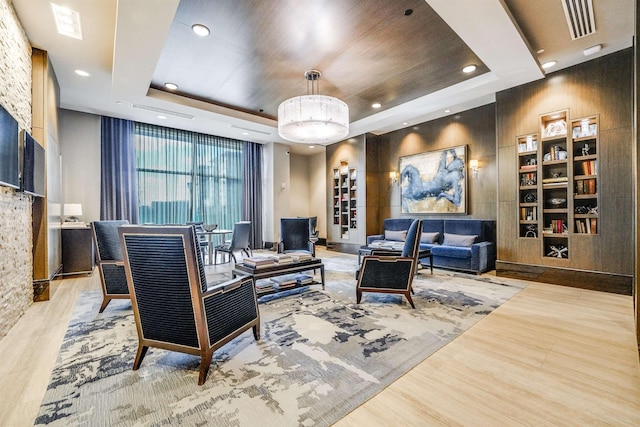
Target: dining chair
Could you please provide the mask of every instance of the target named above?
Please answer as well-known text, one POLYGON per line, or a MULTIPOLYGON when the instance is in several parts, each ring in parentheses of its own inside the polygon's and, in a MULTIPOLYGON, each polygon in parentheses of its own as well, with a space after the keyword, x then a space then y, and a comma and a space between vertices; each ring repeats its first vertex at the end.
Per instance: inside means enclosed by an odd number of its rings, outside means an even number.
POLYGON ((241 221, 234 224, 231 241, 215 246, 214 251, 214 262, 217 263, 218 252, 229 255, 229 262, 233 259, 234 263, 238 263, 234 253, 236 251, 240 251, 248 257, 253 256, 252 250, 250 247, 251 221, 241 221))

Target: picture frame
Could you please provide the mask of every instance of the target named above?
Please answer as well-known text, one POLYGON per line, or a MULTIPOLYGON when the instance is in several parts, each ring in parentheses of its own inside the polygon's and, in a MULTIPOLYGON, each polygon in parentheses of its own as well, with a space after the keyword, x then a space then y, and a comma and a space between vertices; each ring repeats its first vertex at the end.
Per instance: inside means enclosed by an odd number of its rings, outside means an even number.
POLYGON ((467 214, 467 144, 423 153, 400 157, 399 163, 401 194, 401 213, 440 214, 467 214))

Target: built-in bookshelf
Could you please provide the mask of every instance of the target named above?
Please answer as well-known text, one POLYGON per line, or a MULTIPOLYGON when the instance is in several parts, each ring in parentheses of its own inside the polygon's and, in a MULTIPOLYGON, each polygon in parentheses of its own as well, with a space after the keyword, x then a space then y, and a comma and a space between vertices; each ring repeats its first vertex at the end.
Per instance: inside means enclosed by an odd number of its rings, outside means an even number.
POLYGON ((599 116, 595 115, 574 119, 569 117, 569 110, 561 110, 539 116, 539 132, 516 137, 518 177, 518 237, 525 239, 542 239, 543 257, 566 259, 570 257, 570 241, 577 235, 597 235, 599 231, 599 194, 598 167, 599 145, 598 138, 599 116))
POLYGON ((341 162, 339 167, 333 169, 333 225, 340 225, 340 234, 342 239, 349 239, 349 229, 357 229, 357 209, 356 204, 357 200, 356 169, 349 167, 347 162, 341 162))
POLYGON ((518 196, 519 210, 518 208, 519 237, 528 238, 537 238, 539 234, 538 215, 538 201, 539 197, 538 188, 539 159, 537 145, 538 147, 538 135, 536 134, 517 136, 518 160, 518 175, 519 179, 518 190, 518 196))
POLYGON ((574 233, 594 235, 598 234, 598 209, 599 203, 598 194, 598 141, 599 117, 596 115, 578 119, 571 120, 571 139, 573 159, 574 202, 573 200, 574 233))

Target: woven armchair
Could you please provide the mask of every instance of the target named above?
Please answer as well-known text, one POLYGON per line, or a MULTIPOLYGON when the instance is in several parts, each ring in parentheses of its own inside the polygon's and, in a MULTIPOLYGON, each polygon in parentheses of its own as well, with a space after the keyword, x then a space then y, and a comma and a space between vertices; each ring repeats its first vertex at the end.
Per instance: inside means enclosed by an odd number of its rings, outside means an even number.
POLYGON ((303 218, 280 218, 280 238, 281 240, 278 244, 278 253, 301 252, 308 252, 315 258, 315 243, 310 240, 310 222, 309 218, 305 217, 303 218))
POLYGON ((408 229, 402 253, 398 255, 391 255, 383 250, 373 250, 371 254, 363 257, 361 268, 357 273, 356 297, 359 305, 363 292, 391 293, 405 295, 412 308, 415 308, 411 295, 414 275, 417 270, 420 239, 422 227, 422 221, 418 219, 412 222, 408 229))
POLYGON ((139 345, 133 366, 134 371, 139 368, 149 347, 181 352, 201 356, 198 384, 202 385, 205 381, 214 351, 252 327, 255 339, 260 340, 260 320, 253 277, 245 276, 208 286, 196 234, 192 226, 128 226, 119 229, 139 341, 139 345))
POLYGON ((104 221, 93 221, 91 225, 94 242, 97 249, 98 267, 103 295, 103 301, 98 312, 102 313, 112 299, 130 299, 129 290, 127 284, 122 252, 121 246, 118 234, 118 227, 129 224, 128 220, 106 220, 104 221))

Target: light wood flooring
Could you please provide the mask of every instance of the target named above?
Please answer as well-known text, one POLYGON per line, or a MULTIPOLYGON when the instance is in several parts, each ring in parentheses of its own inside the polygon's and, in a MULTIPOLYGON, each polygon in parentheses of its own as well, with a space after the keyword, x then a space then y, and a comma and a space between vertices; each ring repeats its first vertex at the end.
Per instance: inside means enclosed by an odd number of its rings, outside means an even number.
MULTIPOLYGON (((441 349, 387 388, 337 423, 338 427, 385 426, 507 426, 511 425, 588 426, 597 425, 640 426, 640 369, 634 331, 632 297, 530 282, 525 289, 451 343, 441 349)), ((53 282, 50 301, 34 303, 0 343, 0 426, 20 427, 33 425, 77 297, 81 291, 100 288, 97 271, 92 277, 81 276, 53 282)))

